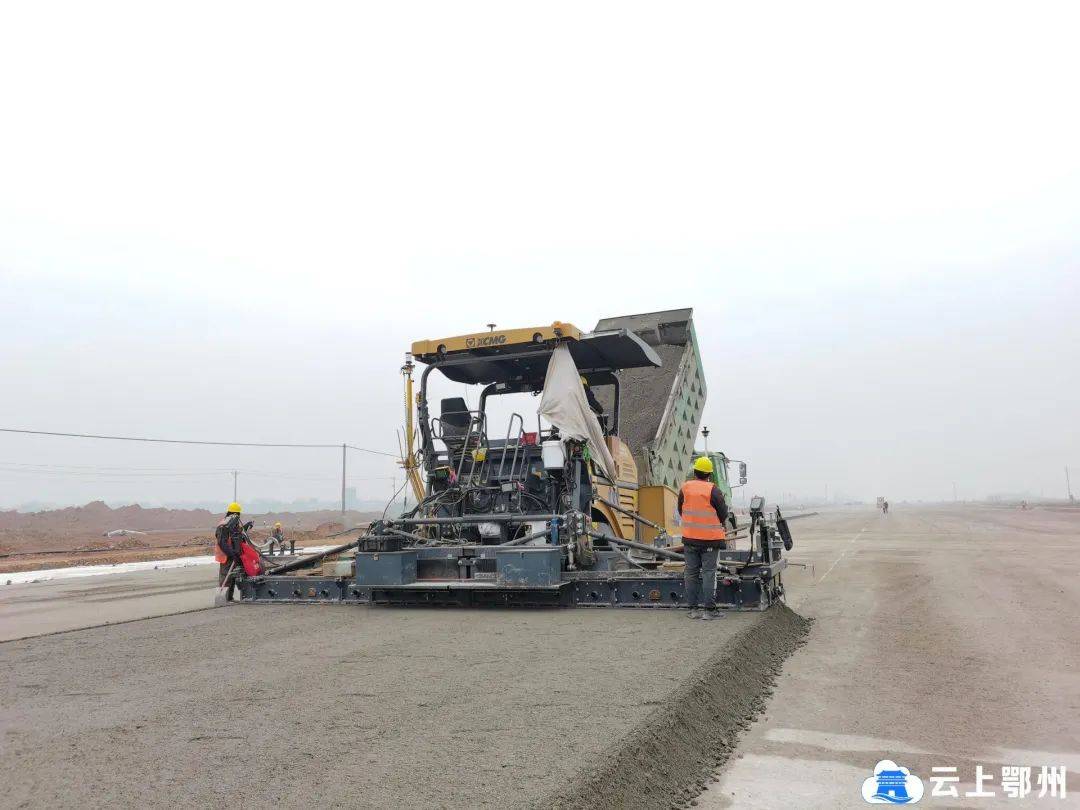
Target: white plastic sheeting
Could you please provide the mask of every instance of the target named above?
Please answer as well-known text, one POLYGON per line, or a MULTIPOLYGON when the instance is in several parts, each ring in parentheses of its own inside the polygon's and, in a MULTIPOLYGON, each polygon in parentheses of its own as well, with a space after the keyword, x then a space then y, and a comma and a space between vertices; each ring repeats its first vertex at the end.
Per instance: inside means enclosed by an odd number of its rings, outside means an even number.
MULTIPOLYGON (((216 564, 214 555, 207 555, 158 560, 34 570, 0 574, 0 587, 12 585, 105 575, 181 568, 195 566, 216 564)), ((330 550, 334 546, 317 546, 298 549, 304 556, 330 550)), ((296 557, 276 558, 285 561, 292 561, 296 557)))
POLYGON ((603 430, 596 416, 589 406, 580 378, 580 373, 566 345, 561 343, 553 352, 547 369, 544 388, 539 409, 540 415, 557 428, 563 440, 572 439, 586 442, 593 460, 602 470, 609 480, 616 480, 615 463, 605 443, 603 430))

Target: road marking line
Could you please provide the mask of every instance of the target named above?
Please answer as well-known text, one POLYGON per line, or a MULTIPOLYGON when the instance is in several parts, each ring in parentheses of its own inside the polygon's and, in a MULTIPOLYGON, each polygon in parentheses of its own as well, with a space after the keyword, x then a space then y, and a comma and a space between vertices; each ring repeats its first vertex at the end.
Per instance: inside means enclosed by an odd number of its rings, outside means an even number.
POLYGON ((846 555, 850 549, 850 546, 865 532, 867 527, 865 526, 853 536, 849 542, 849 548, 846 548, 838 557, 830 567, 815 584, 820 584, 846 555))

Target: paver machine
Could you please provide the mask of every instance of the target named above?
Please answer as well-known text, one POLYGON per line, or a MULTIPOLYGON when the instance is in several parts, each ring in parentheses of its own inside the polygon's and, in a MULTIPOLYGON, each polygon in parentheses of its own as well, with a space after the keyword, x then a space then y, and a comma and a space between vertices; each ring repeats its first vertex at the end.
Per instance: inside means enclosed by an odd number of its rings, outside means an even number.
MULTIPOLYGON (((286 564, 240 583, 242 599, 259 602, 336 601, 383 605, 683 607, 682 561, 672 486, 640 477, 634 451, 622 438, 621 427, 639 417, 640 408, 664 408, 667 403, 635 401, 628 419, 621 378, 664 367, 658 349, 632 328, 616 325, 586 333, 569 323, 557 322, 544 326, 476 333, 414 343, 405 367, 407 447, 403 462, 418 502, 407 512, 373 522, 357 539, 323 554, 286 564), (500 421, 494 416, 496 397, 528 393, 540 397, 535 413, 512 412, 500 421), (474 388, 473 408, 462 395, 432 400, 433 375, 474 388), (345 569, 324 566, 319 574, 305 573, 328 557, 356 551, 345 569), (423 367, 414 391, 416 364, 423 367)), ((778 510, 771 515, 756 501, 756 517, 749 527, 749 549, 722 552, 717 603, 730 609, 761 610, 782 597, 785 541, 791 546, 786 524, 778 510)))

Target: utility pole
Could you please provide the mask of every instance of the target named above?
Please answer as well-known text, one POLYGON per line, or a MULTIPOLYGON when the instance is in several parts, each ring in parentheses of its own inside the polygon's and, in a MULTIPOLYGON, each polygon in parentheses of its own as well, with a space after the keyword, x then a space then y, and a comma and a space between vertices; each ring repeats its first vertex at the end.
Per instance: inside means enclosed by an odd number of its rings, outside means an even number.
POLYGON ((233 470, 232 475, 233 473, 234 483, 233 502, 236 502, 238 499, 238 470, 233 470))
POLYGON ((956 482, 952 482, 953 496, 953 500, 955 503, 958 499, 957 494, 957 487, 956 482))
POLYGON ((347 447, 344 442, 342 445, 342 467, 341 490, 341 512, 344 517, 346 510, 346 451, 347 447))
POLYGON ((1071 490, 1071 484, 1069 470, 1068 466, 1066 464, 1065 468, 1065 474, 1067 489, 1067 495, 1070 502, 1074 502, 1075 499, 1071 490))

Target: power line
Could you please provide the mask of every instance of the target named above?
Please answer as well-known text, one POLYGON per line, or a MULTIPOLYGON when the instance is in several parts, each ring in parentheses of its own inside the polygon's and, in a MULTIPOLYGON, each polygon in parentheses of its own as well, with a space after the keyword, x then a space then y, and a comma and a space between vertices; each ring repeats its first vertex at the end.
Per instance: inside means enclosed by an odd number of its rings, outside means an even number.
POLYGON ((221 472, 163 472, 159 473, 115 472, 80 470, 45 469, 25 468, 9 468, 0 466, 0 474, 23 474, 33 476, 65 476, 78 477, 131 479, 148 478, 170 478, 219 477, 226 474, 221 472))
POLYGON ((339 449, 343 446, 356 451, 398 459, 398 454, 349 445, 335 444, 268 443, 195 440, 184 440, 74 433, 20 429, 0 428, 0 432, 20 434, 127 441, 150 443, 247 447, 339 449))
MULTIPOLYGON (((131 466, 74 465, 32 462, 0 461, 0 471, 67 474, 75 475, 100 473, 106 475, 156 476, 161 475, 215 475, 230 474, 235 471, 248 475, 288 479, 331 481, 337 480, 336 476, 319 474, 283 472, 279 470, 256 469, 239 467, 201 468, 194 469, 190 468, 131 466)), ((390 480, 393 476, 377 476, 373 478, 350 478, 350 480, 390 480)))
POLYGON ((119 466, 81 465, 55 464, 5 461, 0 463, 7 466, 58 469, 67 470, 122 471, 192 472, 202 473, 217 472, 231 472, 232 467, 224 468, 211 468, 185 469, 169 467, 119 466))
MULTIPOLYGON (((346 444, 345 447, 352 450, 362 452, 383 456, 391 457, 396 459, 400 458, 400 454, 373 450, 368 449, 346 444)), ((333 446, 337 448, 337 445, 333 446)))

